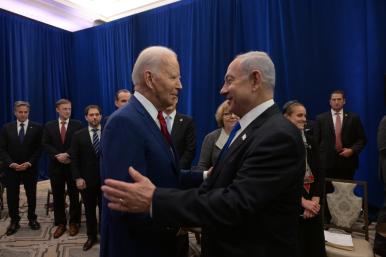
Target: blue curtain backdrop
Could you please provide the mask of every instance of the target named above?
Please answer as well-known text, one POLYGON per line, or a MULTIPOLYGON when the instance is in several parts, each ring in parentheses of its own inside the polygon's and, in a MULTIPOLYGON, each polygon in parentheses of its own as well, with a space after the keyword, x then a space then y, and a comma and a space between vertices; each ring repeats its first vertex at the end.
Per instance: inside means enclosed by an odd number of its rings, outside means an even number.
POLYGON ((270 54, 276 66, 277 74, 277 85, 275 99, 280 105, 290 99, 297 99, 305 103, 311 120, 316 114, 329 110, 328 100, 330 91, 337 88, 342 89, 346 92, 347 103, 344 109, 360 113, 369 142, 361 156, 361 166, 355 177, 369 181, 370 205, 381 206, 383 191, 377 176, 377 165, 376 132, 378 124, 385 111, 383 96, 383 77, 386 71, 386 2, 382 0, 333 0, 319 1, 313 0, 301 1, 267 0, 185 0, 103 25, 71 34, 34 21, 12 15, 6 12, 0 12, 0 69, 1 97, 0 123, 12 120, 11 106, 13 101, 23 98, 32 102, 32 118, 42 122, 55 118, 53 103, 60 97, 69 97, 73 102, 74 118, 83 119, 83 107, 91 103, 100 104, 106 115, 114 111, 113 97, 116 90, 122 88, 132 89, 131 72, 134 61, 141 50, 149 45, 166 45, 177 52, 181 66, 183 89, 180 95, 179 111, 192 115, 197 123, 198 145, 198 156, 203 137, 216 127, 214 116, 215 109, 223 100, 219 93, 228 64, 237 54, 252 50, 263 50, 270 54))

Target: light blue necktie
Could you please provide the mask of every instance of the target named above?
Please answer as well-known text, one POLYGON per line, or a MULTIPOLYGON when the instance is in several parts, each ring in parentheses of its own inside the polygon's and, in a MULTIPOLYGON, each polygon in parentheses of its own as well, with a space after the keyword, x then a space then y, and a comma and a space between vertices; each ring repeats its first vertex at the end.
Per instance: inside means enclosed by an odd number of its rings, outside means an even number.
POLYGON ((172 127, 172 117, 168 115, 166 117, 167 128, 170 135, 171 135, 172 127))

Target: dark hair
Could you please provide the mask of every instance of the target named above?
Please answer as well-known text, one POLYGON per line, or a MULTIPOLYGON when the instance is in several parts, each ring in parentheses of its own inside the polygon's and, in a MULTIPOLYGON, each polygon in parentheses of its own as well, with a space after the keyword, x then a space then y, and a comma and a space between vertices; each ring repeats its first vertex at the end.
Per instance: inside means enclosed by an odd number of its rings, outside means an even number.
POLYGON ((55 104, 56 109, 58 106, 59 106, 63 104, 72 104, 70 103, 72 102, 67 99, 61 98, 63 99, 59 99, 55 104))
POLYGON ((341 94, 344 100, 345 98, 345 94, 343 90, 338 90, 340 89, 336 90, 333 90, 330 95, 330 97, 334 94, 341 94))
POLYGON ((126 89, 122 89, 118 90, 115 94, 115 100, 118 101, 119 99, 119 94, 122 93, 130 93, 130 91, 126 89))
POLYGON ((85 115, 88 115, 89 110, 92 109, 98 109, 98 110, 101 115, 102 111, 101 108, 97 105, 89 105, 85 107, 84 112, 85 115))
POLYGON ((287 102, 283 105, 282 114, 284 114, 291 115, 293 111, 293 107, 298 106, 304 106, 303 104, 296 100, 291 100, 287 102))

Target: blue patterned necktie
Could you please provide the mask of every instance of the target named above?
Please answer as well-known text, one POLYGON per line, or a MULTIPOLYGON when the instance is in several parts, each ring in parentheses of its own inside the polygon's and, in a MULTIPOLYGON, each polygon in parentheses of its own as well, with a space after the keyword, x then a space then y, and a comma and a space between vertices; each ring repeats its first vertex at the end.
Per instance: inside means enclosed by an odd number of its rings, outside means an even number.
POLYGON ((239 122, 236 122, 230 134, 229 135, 228 139, 222 149, 218 158, 221 159, 225 154, 229 148, 229 147, 237 132, 241 127, 239 122))
POLYGON ((100 150, 100 142, 99 137, 97 131, 99 130, 95 128, 92 129, 93 135, 93 142, 92 142, 96 155, 99 156, 100 150))
POLYGON ((170 135, 171 135, 172 129, 172 117, 168 115, 164 118, 166 118, 167 128, 170 135))
POLYGON ((24 127, 24 123, 20 123, 19 137, 20 143, 23 143, 25 135, 24 127))

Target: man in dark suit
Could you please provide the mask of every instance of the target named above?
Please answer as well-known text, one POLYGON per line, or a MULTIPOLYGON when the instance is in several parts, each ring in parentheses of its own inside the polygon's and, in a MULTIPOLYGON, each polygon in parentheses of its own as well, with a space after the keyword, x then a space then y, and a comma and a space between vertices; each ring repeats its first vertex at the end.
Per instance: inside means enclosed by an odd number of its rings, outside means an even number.
MULTIPOLYGON (((281 115, 279 109, 273 100, 275 80, 275 71, 273 63, 267 54, 262 52, 250 52, 239 56, 229 65, 221 93, 229 100, 230 111, 241 118, 235 125, 211 174, 205 181, 200 188, 183 191, 157 187, 147 178, 134 169, 143 170, 139 167, 130 167, 129 172, 135 183, 127 183, 122 181, 107 179, 102 189, 109 202, 109 207, 114 210, 133 213, 151 213, 154 222, 161 225, 178 226, 202 226, 202 256, 243 257, 257 256, 264 257, 294 257, 298 255, 297 239, 298 221, 300 210, 300 201, 305 165, 305 150, 299 130, 281 115)), ((163 173, 162 167, 158 167, 158 172, 163 173)))
POLYGON ((186 170, 190 169, 193 160, 195 156, 196 141, 196 137, 195 124, 192 117, 182 114, 176 111, 176 106, 178 102, 178 97, 175 103, 164 110, 164 117, 167 123, 168 131, 172 138, 175 149, 178 155, 179 159, 180 168, 186 170))
POLYGON ((17 121, 5 124, 1 132, 0 141, 0 158, 4 163, 7 187, 7 198, 9 214, 11 222, 6 232, 8 236, 16 233, 20 227, 19 223, 20 219, 19 210, 19 199, 20 187, 21 181, 24 185, 28 204, 28 213, 29 225, 32 230, 37 230, 40 228, 35 211, 36 207, 36 190, 38 174, 38 162, 41 151, 41 141, 43 129, 41 125, 28 119, 29 116, 30 106, 28 102, 20 101, 16 101, 14 105, 14 113, 17 121))
MULTIPOLYGON (((344 111, 343 107, 345 103, 344 91, 336 90, 331 93, 330 101, 331 111, 320 114, 316 117, 316 123, 314 127, 314 136, 319 148, 321 169, 323 170, 327 177, 341 179, 353 179, 355 171, 358 167, 360 153, 366 144, 366 138, 362 124, 359 116, 355 113, 344 111)), ((331 187, 326 189, 331 192, 331 187)))
POLYGON ((83 247, 84 252, 88 250, 97 242, 97 231, 98 229, 96 211, 97 206, 99 209, 99 217, 101 217, 101 194, 100 185, 101 187, 99 162, 100 146, 101 126, 100 124, 102 116, 100 107, 96 105, 90 105, 85 108, 85 118, 88 123, 88 127, 82 129, 76 132, 73 136, 71 147, 71 169, 74 180, 75 179, 78 190, 80 190, 85 208, 87 231, 88 238, 83 247))
POLYGON ((378 128, 377 137, 377 141, 379 156, 379 178, 384 186, 384 201, 383 208, 379 211, 374 242, 374 252, 380 256, 386 256, 386 116, 384 116, 380 122, 378 128))
POLYGON ((70 119, 71 113, 71 102, 66 99, 61 99, 56 102, 56 110, 59 116, 58 120, 54 120, 50 121, 45 124, 42 142, 43 147, 50 157, 51 160, 48 168, 53 196, 54 204, 54 222, 57 227, 54 233, 54 238, 59 238, 68 229, 66 228, 67 220, 65 210, 65 189, 67 184, 67 193, 70 199, 70 205, 69 236, 74 236, 79 232, 78 224, 80 224, 81 211, 81 207, 79 199, 79 193, 75 185, 75 181, 73 180, 70 168, 71 159, 70 156, 70 149, 72 137, 74 133, 82 128, 81 121, 70 119))
MULTIPOLYGON (((176 54, 172 51, 164 47, 150 47, 141 52, 135 63, 132 74, 132 78, 135 89, 134 95, 127 104, 112 114, 104 129, 102 138, 101 175, 102 179, 112 178, 128 182, 132 181, 127 172, 129 166, 139 167, 143 174, 151 178, 157 186, 177 187, 179 179, 179 169, 171 139, 168 133, 166 124, 161 111, 174 103, 182 86, 180 80, 179 66, 176 54)), ((153 222, 148 214, 130 214, 112 210, 108 208, 106 199, 102 198, 101 250, 101 257, 115 257, 119 256, 134 257, 177 257, 178 246, 180 239, 177 235, 178 229, 159 225, 153 222)))
MULTIPOLYGON (((119 89, 115 94, 115 98, 114 103, 117 109, 121 108, 122 107, 126 104, 127 104, 132 95, 129 90, 125 89, 119 89)), ((110 116, 106 116, 102 119, 101 123, 102 127, 104 127, 109 117, 110 116)))

